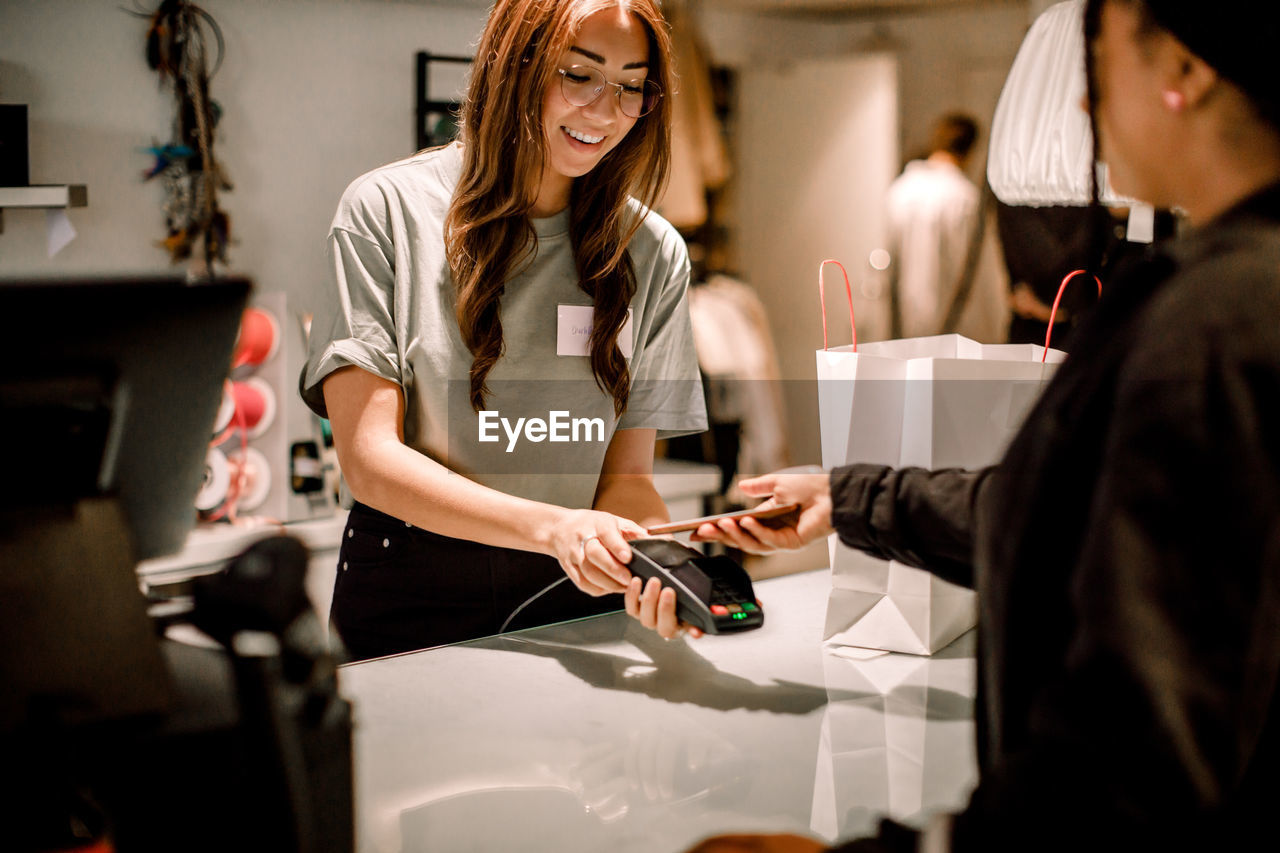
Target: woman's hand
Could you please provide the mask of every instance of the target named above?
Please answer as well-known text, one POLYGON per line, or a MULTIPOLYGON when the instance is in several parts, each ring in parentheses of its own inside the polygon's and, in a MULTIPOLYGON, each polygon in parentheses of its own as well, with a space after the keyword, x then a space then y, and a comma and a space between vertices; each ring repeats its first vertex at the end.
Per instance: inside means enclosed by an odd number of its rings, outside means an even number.
POLYGON ((648 537, 647 531, 636 522, 610 513, 592 510, 573 510, 568 513, 553 532, 552 544, 564 572, 581 591, 593 596, 624 592, 627 613, 668 640, 685 631, 692 636, 702 636, 701 630, 679 621, 676 615, 676 597, 674 589, 662 587, 658 579, 651 579, 646 586, 642 578, 632 576, 627 566, 633 555, 627 540, 648 537))
POLYGON ((795 550, 832 532, 831 519, 832 508, 828 474, 816 465, 779 470, 774 473, 740 481, 739 488, 746 494, 754 496, 772 496, 761 507, 794 503, 799 505, 799 513, 788 525, 768 526, 780 522, 780 517, 763 521, 748 517, 703 523, 692 535, 693 541, 718 541, 748 553, 763 554, 781 550, 795 550))
POLYGON ((626 565, 631 559, 631 550, 626 540, 647 536, 645 529, 631 520, 605 512, 590 510, 572 510, 567 512, 552 532, 551 542, 554 553, 568 577, 582 591, 593 596, 626 592, 632 577, 626 565))
POLYGON ((684 632, 695 638, 703 635, 702 630, 679 620, 676 614, 676 594, 674 588, 662 586, 660 580, 655 577, 646 580, 635 575, 630 581, 625 596, 625 604, 628 614, 639 621, 644 627, 653 630, 665 639, 671 639, 684 632))

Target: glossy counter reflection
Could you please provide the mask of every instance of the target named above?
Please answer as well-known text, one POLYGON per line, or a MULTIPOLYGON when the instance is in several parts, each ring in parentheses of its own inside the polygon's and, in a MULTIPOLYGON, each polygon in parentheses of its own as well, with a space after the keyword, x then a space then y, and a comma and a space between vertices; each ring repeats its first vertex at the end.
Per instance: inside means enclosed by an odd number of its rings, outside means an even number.
POLYGON ((823 647, 821 636, 830 575, 822 570, 767 580, 756 585, 767 614, 765 627, 742 635, 665 642, 621 613, 348 666, 341 671, 342 688, 356 705, 355 760, 358 849, 364 853, 417 851, 565 850, 680 851, 707 835, 729 831, 803 831, 833 840, 868 833, 882 813, 906 820, 963 803, 975 777, 972 741, 973 658, 971 634, 931 658, 882 654, 862 661, 823 647))

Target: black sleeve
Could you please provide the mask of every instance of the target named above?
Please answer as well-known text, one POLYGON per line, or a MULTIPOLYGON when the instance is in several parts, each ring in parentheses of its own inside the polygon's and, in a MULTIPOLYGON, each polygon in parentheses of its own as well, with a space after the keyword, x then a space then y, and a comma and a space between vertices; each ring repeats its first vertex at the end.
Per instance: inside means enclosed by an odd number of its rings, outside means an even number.
POLYGON ((832 523, 842 543, 883 559, 892 559, 933 573, 946 580, 968 587, 973 587, 973 518, 977 498, 990 470, 945 469, 932 471, 916 468, 895 469, 886 466, 857 464, 831 470, 832 523))

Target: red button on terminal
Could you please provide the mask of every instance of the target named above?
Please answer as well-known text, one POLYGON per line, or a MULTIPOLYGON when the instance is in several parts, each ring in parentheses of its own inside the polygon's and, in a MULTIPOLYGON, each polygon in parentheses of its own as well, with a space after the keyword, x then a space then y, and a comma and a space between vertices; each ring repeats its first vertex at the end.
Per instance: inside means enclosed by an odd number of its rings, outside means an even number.
POLYGON ((715 615, 727 615, 729 611, 728 612, 728 608, 723 605, 711 605, 710 610, 715 615))

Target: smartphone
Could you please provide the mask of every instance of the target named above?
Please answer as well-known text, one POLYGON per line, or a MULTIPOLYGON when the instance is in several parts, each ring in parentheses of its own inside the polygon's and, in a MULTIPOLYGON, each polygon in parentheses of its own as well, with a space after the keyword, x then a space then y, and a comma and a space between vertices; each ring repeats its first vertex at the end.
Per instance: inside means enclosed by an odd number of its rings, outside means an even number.
POLYGON ((666 523, 648 527, 647 532, 655 535, 695 530, 701 524, 727 518, 736 519, 751 517, 759 520, 767 526, 776 527, 784 526, 793 519, 787 517, 798 512, 799 504, 792 503, 743 510, 666 523))

